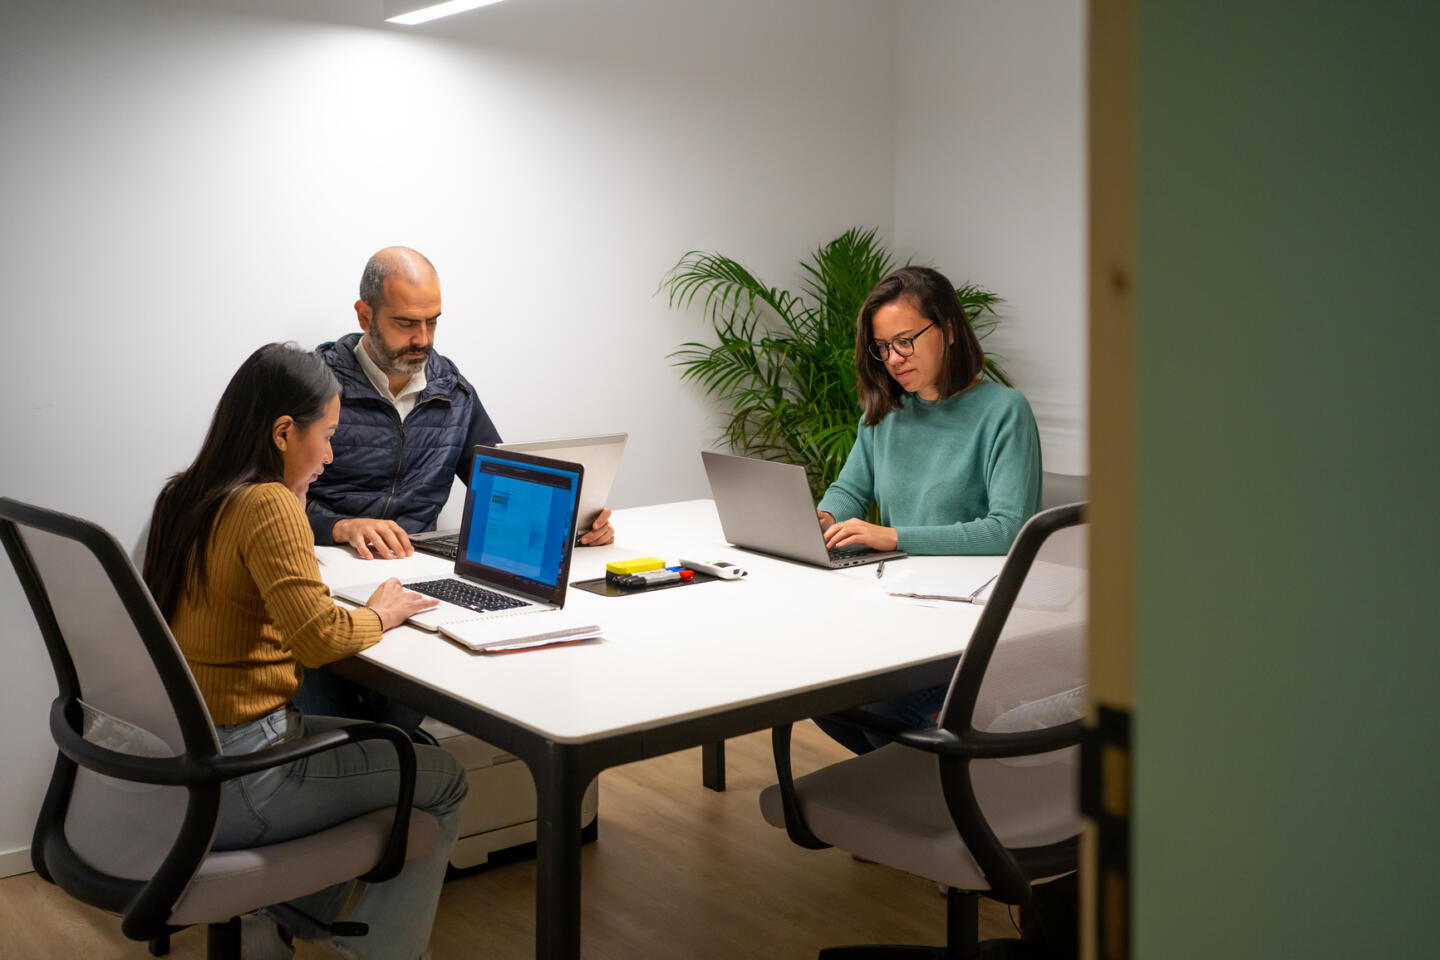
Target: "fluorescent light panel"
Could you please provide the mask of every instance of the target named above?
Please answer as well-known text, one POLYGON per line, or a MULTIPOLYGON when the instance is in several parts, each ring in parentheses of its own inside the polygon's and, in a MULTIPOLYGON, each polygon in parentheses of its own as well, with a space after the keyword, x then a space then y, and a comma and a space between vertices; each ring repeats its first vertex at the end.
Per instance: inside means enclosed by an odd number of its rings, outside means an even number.
POLYGON ((387 18, 387 22, 405 25, 416 25, 437 19, 461 13, 498 2, 501 0, 448 0, 448 1, 425 6, 410 12, 387 18))

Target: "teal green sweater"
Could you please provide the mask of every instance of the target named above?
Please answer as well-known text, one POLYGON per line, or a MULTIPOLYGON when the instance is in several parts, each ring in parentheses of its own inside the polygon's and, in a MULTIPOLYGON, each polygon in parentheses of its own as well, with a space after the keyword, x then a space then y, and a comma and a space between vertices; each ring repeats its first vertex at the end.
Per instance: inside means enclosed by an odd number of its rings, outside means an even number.
POLYGON ((1030 406, 1021 392, 987 380, 966 392, 931 404, 911 393, 875 427, 860 426, 856 442, 836 481, 827 490, 818 507, 840 520, 866 516, 872 502, 879 503, 881 525, 897 528, 899 549, 915 554, 1005 554, 1026 520, 1039 510, 1042 466, 1038 432, 1030 406))

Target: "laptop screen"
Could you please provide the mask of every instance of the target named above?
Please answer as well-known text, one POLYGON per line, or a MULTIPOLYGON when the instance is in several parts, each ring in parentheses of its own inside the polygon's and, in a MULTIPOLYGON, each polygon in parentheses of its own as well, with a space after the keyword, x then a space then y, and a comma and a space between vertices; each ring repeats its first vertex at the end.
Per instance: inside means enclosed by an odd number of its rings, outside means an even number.
POLYGON ((570 463, 480 446, 474 458, 455 572, 470 578, 491 582, 553 603, 563 595, 572 549, 583 468, 570 463))

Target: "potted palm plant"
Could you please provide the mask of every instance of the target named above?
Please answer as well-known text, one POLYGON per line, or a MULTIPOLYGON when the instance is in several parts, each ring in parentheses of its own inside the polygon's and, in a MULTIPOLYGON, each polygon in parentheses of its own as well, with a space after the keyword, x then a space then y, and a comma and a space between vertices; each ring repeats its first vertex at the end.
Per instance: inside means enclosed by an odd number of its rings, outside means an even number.
MULTIPOLYGON (((661 282, 672 308, 689 309, 698 298, 718 343, 685 342, 671 356, 683 378, 703 385, 707 394, 726 407, 728 416, 722 439, 736 453, 800 464, 806 468, 812 492, 817 499, 837 476, 855 440, 860 409, 855 386, 855 322, 864 300, 874 285, 895 267, 893 256, 876 237, 876 229, 852 228, 800 261, 801 280, 799 293, 767 285, 738 261, 718 253, 687 252, 661 282)), ((1002 300, 990 291, 968 283, 956 291, 975 332, 982 341, 1000 321, 994 307, 1002 300)), ((987 353, 984 370, 989 378, 1010 386, 1004 370, 987 353)))

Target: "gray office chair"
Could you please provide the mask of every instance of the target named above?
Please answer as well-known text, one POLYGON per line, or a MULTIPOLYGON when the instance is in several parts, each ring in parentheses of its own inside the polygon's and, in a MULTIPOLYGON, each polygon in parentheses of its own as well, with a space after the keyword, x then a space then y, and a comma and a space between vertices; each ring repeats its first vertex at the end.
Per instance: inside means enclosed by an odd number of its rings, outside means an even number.
POLYGON ((1014 956, 1060 956, 1074 949, 1074 874, 1082 822, 1078 804, 1078 752, 1085 697, 1085 650, 1088 597, 1085 507, 1074 503, 1036 514, 1017 537, 955 674, 936 728, 910 729, 860 710, 834 715, 892 740, 877 750, 794 780, 789 764, 790 726, 775 729, 773 736, 779 783, 761 793, 762 813, 771 824, 784 827, 798 845, 815 848, 833 846, 948 886, 946 948, 881 946, 834 948, 820 952, 822 958, 936 957, 948 959, 1014 956), (1021 908, 1021 940, 978 941, 978 901, 980 894, 1021 908), (1065 878, 1042 897, 1041 886, 1065 878))
POLYGON ((1047 471, 1042 474, 1042 490, 1041 505, 1042 509, 1083 501, 1087 499, 1088 476, 1055 473, 1047 471))
MULTIPOLYGON (((169 934, 187 925, 208 924, 208 956, 214 960, 239 960, 241 915, 355 878, 376 882, 396 876, 407 859, 425 854, 439 837, 433 817, 411 809, 415 777, 415 752, 403 731, 380 724, 350 725, 246 755, 222 756, 214 727, 185 660, 144 583, 119 544, 98 525, 0 497, 0 536, 31 606, 51 658, 59 689, 48 722, 59 752, 34 833, 30 855, 36 872, 79 900, 120 916, 125 937, 152 941, 152 952, 167 948, 169 934), (372 739, 391 741, 400 760, 401 782, 396 805, 281 844, 219 852, 212 850, 223 782, 349 743, 372 739)), ((366 932, 363 924, 334 924, 333 932, 354 936, 366 932)))

